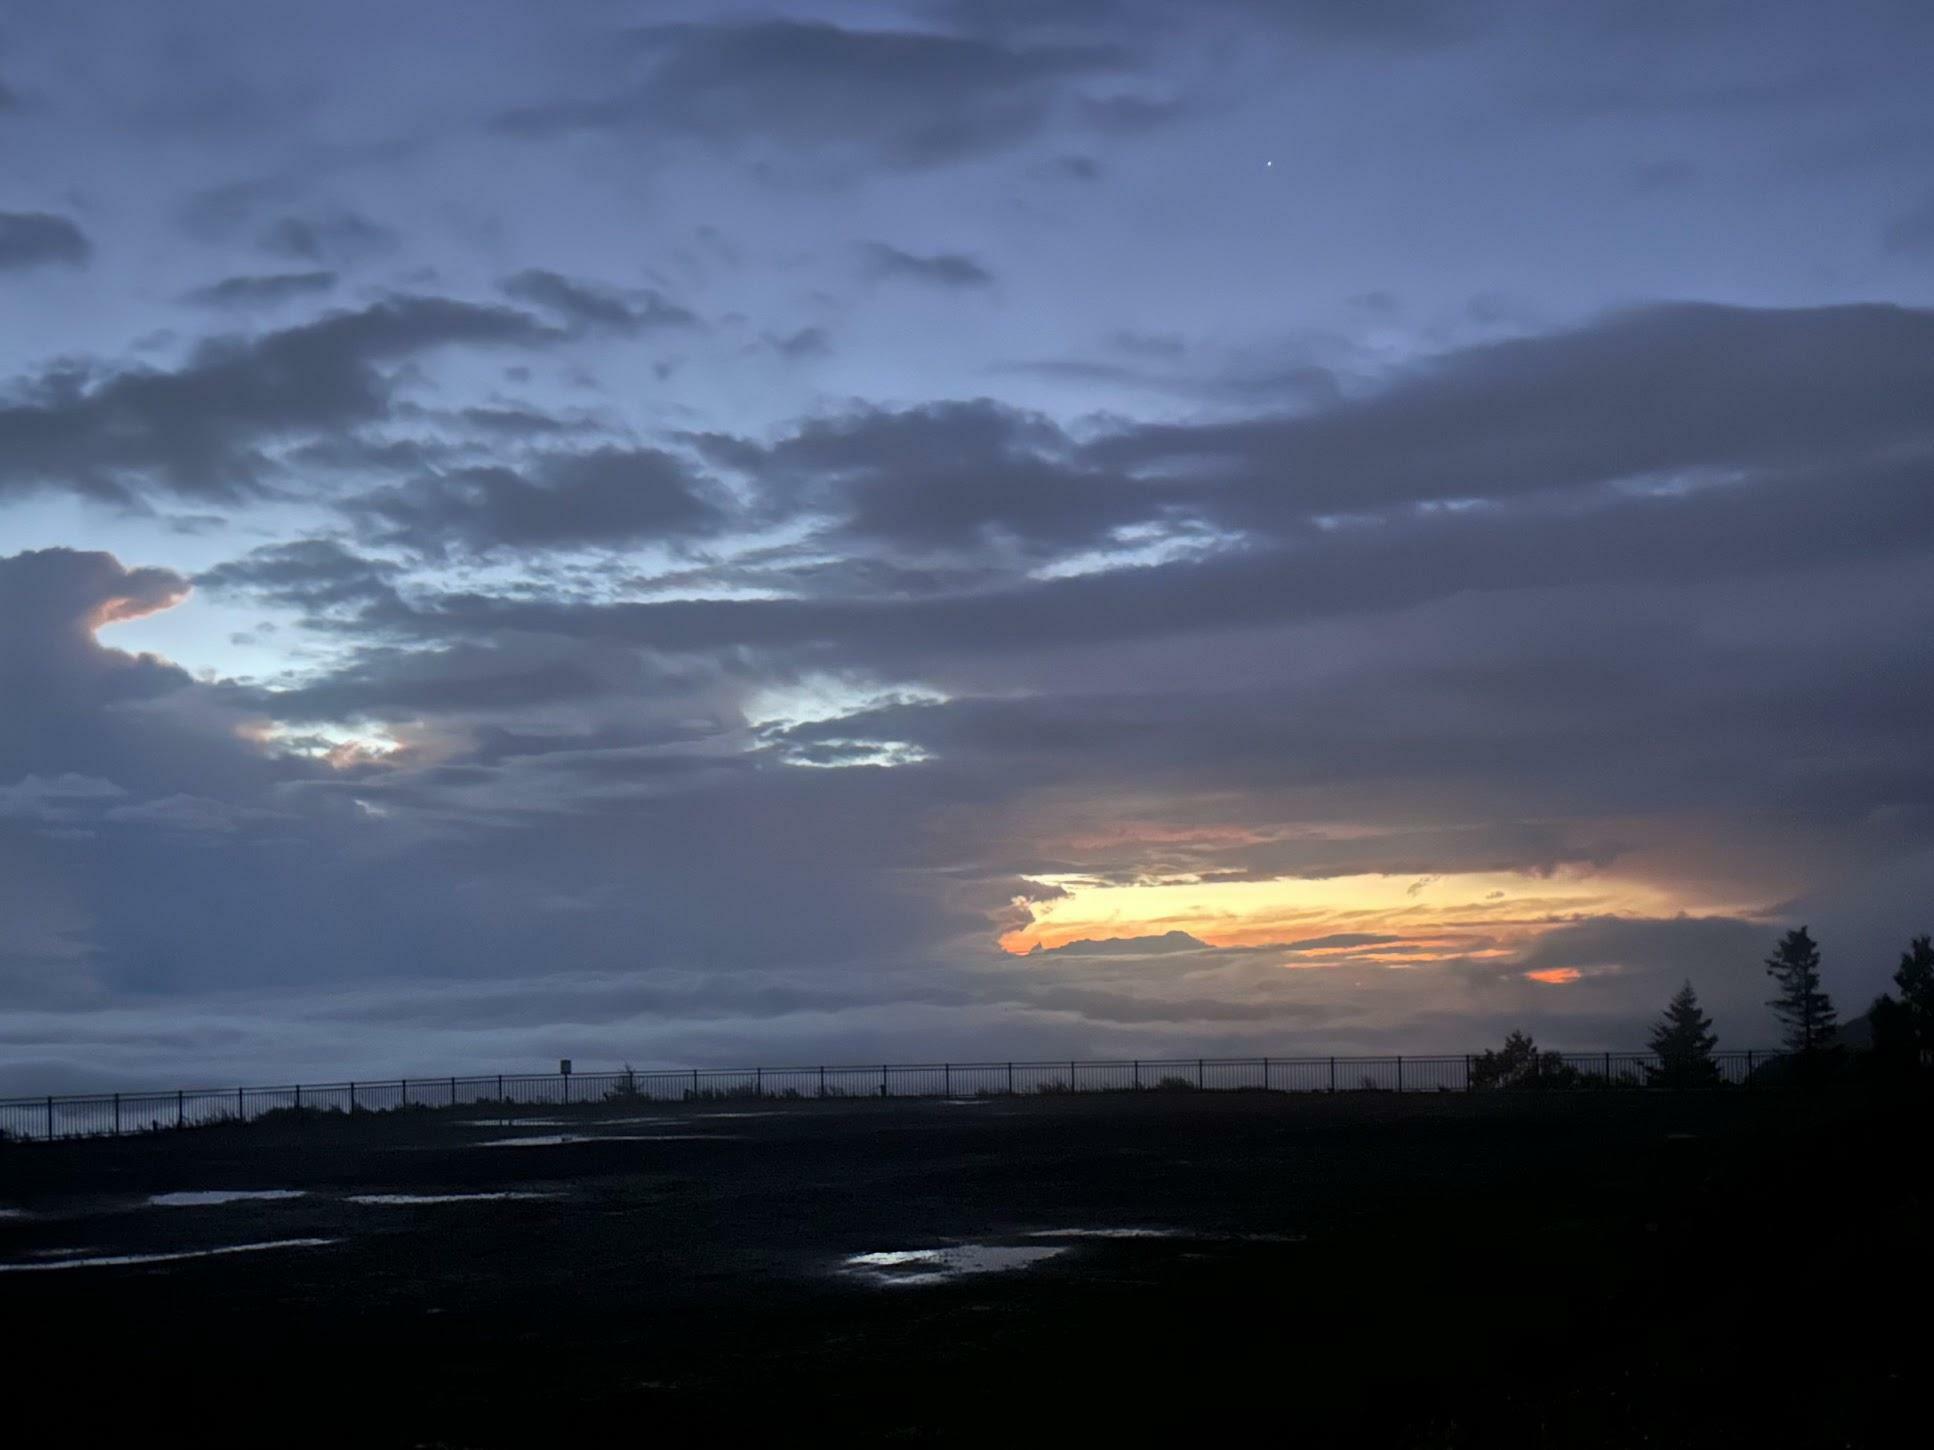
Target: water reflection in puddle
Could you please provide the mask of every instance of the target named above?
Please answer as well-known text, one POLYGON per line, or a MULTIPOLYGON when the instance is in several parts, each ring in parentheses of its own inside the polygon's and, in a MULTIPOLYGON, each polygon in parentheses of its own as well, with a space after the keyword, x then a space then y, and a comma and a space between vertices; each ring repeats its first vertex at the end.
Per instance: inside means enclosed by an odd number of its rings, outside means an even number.
POLYGON ((484 1192, 435 1194, 409 1194, 405 1193, 351 1195, 345 1200, 353 1204, 376 1206, 409 1206, 438 1204, 552 1199, 561 1196, 555 1193, 527 1191, 488 1191, 484 1192))
POLYGON ((283 1190, 211 1191, 185 1191, 164 1193, 150 1196, 147 1202, 149 1206, 164 1207, 208 1206, 243 1201, 271 1201, 291 1199, 306 1196, 303 1190, 283 1190))
POLYGON ((327 1246, 339 1241, 331 1238, 293 1238, 203 1249, 154 1253, 65 1258, 56 1260, 21 1263, 0 1263, 0 1273, 17 1272, 52 1271, 91 1267, 131 1266, 223 1256, 277 1249, 327 1246))
POLYGON ((881 1286, 904 1286, 942 1283, 970 1275, 1020 1270, 1067 1252, 1066 1247, 1014 1246, 968 1244, 939 1248, 861 1253, 846 1257, 841 1267, 848 1273, 881 1286))

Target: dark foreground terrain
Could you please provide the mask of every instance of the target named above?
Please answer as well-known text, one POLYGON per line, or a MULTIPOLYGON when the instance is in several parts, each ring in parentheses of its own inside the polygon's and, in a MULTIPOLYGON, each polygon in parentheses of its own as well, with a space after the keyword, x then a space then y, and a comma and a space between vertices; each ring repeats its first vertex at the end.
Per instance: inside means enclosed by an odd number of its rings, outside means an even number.
POLYGON ((390 1445, 564 1445, 611 1441, 743 1445, 752 1434, 797 1443, 1488 1445, 1874 1445, 1921 1443, 1926 1430, 1927 1203, 1919 1194, 1926 1106, 1908 1098, 1737 1092, 1411 1096, 1164 1093, 937 1102, 642 1104, 495 1120, 477 1108, 220 1127, 129 1140, 0 1146, 0 1433, 9 1444, 390 1445), (153 1196, 238 1191, 292 1195, 218 1202, 153 1196))

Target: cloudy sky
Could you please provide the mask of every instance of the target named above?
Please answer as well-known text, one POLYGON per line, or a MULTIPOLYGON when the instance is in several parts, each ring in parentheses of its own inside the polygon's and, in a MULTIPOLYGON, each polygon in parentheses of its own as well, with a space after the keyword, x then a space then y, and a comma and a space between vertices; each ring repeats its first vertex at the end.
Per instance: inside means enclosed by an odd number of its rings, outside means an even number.
POLYGON ((1520 1025, 1557 1047, 1629 1047, 1688 975, 1732 1047, 1772 1041, 1759 960, 1785 925, 1812 924, 1843 1011, 1863 1007, 1934 908, 1934 101, 1924 79, 1934 14, 1925 4, 1514 0, 911 0, 904 4, 223 4, 14 7, 0 35, 0 1089, 609 1064, 1473 1049, 1520 1025))

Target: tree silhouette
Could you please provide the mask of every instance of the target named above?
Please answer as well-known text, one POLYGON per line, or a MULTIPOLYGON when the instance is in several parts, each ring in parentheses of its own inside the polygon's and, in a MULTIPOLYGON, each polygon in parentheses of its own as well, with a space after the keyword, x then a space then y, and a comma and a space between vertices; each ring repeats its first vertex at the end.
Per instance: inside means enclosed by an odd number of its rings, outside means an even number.
POLYGON ((1701 1011, 1693 986, 1687 981, 1671 1000, 1654 1029, 1648 1046, 1659 1059, 1658 1066, 1647 1068, 1648 1085, 1675 1089, 1717 1086, 1721 1079, 1712 1051, 1718 1039, 1710 1030, 1712 1021, 1701 1011))
POLYGON ((1915 1059, 1923 1064, 1934 1051, 1934 939, 1922 934, 1912 940, 1908 951, 1903 953, 1894 978, 1910 1028, 1915 1059))
POLYGON ((1819 949, 1804 925, 1786 934, 1764 965, 1779 986, 1779 995, 1768 1003, 1785 1028, 1785 1044, 1791 1051, 1809 1054, 1830 1045, 1836 1025, 1836 1015, 1829 996, 1821 990, 1819 949))
POLYGON ((1469 1086, 1474 1090, 1509 1088, 1544 1088, 1577 1086, 1581 1074, 1564 1063, 1562 1056, 1556 1051, 1540 1053, 1531 1037, 1520 1031, 1512 1031, 1500 1050, 1488 1050, 1470 1061, 1469 1086))

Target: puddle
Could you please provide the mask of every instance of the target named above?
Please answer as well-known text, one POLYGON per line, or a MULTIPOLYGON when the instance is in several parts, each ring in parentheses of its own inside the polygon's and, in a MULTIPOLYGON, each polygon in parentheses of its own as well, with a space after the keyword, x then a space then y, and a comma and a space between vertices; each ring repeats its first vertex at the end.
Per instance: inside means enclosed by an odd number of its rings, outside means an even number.
POLYGON ((295 1238, 202 1249, 155 1253, 66 1258, 48 1261, 20 1263, 0 1263, 0 1273, 14 1272, 52 1271, 90 1267, 131 1266, 223 1256, 277 1249, 327 1246, 339 1241, 331 1238, 295 1238))
POLYGON ((346 1201, 360 1205, 383 1206, 409 1206, 456 1203, 554 1199, 562 1195, 546 1192, 506 1191, 488 1191, 486 1192, 438 1194, 370 1194, 349 1196, 346 1201))
POLYGON ((65 1248, 50 1248, 31 1251, 27 1257, 34 1259, 60 1259, 96 1253, 97 1249, 92 1246, 65 1248))
POLYGON ((0 1207, 0 1220, 13 1219, 23 1219, 29 1216, 25 1210, 0 1207))
POLYGON ((553 1134, 486 1140, 473 1145, 483 1147, 550 1146, 603 1142, 712 1141, 735 1141, 739 1135, 703 1133, 668 1133, 664 1134, 553 1134))
POLYGON ((948 1282, 970 1275, 1017 1271, 1067 1252, 1066 1247, 1023 1247, 967 1244, 940 1248, 862 1253, 849 1256, 841 1263, 846 1271, 881 1286, 927 1285, 948 1282))
POLYGON ((458 1120, 453 1126, 501 1129, 515 1127, 562 1127, 581 1120, 552 1117, 525 1117, 505 1116, 502 1117, 458 1120))
POLYGON ((943 1100, 944 1105, 957 1106, 991 1106, 996 1099, 990 1098, 951 1098, 943 1100))
POLYGON ((1178 1230, 1147 1227, 1126 1227, 1122 1228, 1074 1228, 1032 1231, 1026 1237, 1041 1239, 1131 1239, 1174 1238, 1183 1236, 1178 1230))
POLYGON ((218 1191, 183 1191, 151 1195, 147 1201, 149 1206, 166 1207, 209 1206, 241 1201, 274 1201, 305 1197, 304 1190, 218 1191))
POLYGON ((787 1116, 782 1110, 765 1110, 749 1111, 719 1111, 699 1112, 691 1116, 701 1119, 743 1119, 787 1116))

